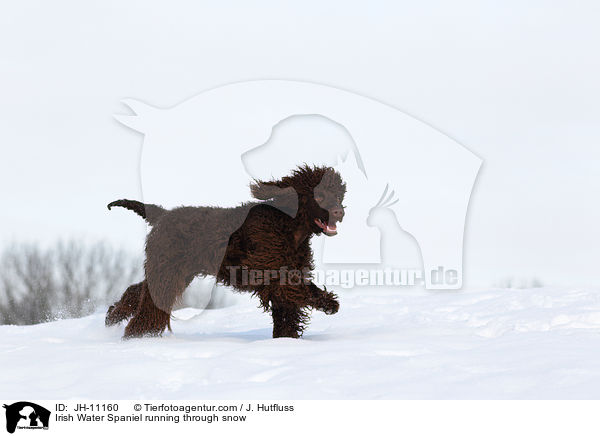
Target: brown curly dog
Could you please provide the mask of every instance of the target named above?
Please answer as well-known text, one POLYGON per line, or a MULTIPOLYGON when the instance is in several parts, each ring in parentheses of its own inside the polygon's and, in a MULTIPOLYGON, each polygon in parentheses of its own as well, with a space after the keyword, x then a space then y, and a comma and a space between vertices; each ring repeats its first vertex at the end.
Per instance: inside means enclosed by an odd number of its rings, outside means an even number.
POLYGON ((310 167, 305 165, 278 181, 258 181, 250 186, 253 197, 262 201, 246 203, 234 208, 202 207, 182 207, 166 210, 159 206, 130 200, 118 200, 107 205, 124 207, 142 216, 152 227, 146 241, 145 280, 129 287, 120 300, 109 308, 106 318, 106 326, 131 318, 125 329, 124 338, 161 334, 168 326, 173 305, 196 276, 214 275, 218 282, 231 287, 237 291, 250 292, 257 296, 263 309, 271 312, 273 320, 273 337, 301 337, 312 308, 331 314, 338 312, 339 305, 336 295, 318 287, 311 280, 311 272, 314 268, 310 240, 313 235, 325 234, 331 237, 337 233, 336 225, 344 216, 343 200, 346 188, 339 174, 330 167, 310 167))

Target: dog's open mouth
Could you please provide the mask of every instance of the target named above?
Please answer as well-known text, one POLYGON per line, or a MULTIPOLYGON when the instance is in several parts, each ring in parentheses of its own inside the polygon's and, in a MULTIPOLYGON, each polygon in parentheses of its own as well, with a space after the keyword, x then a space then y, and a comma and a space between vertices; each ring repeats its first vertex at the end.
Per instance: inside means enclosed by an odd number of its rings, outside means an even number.
POLYGON ((328 236, 332 236, 337 234, 337 229, 335 224, 331 224, 331 225, 325 222, 324 222, 320 219, 315 219, 315 224, 316 222, 317 226, 321 228, 323 232, 324 233, 328 236))

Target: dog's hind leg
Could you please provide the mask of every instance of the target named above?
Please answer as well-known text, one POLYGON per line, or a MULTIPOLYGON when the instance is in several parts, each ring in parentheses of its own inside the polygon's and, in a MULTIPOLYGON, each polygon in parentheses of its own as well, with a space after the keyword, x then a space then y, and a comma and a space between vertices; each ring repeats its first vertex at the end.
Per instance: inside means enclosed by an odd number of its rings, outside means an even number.
POLYGON ((110 326, 120 322, 131 317, 138 308, 141 296, 143 282, 142 282, 129 286, 124 293, 119 301, 110 306, 107 312, 105 320, 105 325, 110 326))
POLYGON ((144 281, 142 289, 140 302, 134 315, 125 328, 124 338, 142 337, 146 335, 153 336, 157 336, 163 333, 166 328, 170 326, 170 307, 168 311, 160 309, 155 303, 149 290, 147 281, 144 281))

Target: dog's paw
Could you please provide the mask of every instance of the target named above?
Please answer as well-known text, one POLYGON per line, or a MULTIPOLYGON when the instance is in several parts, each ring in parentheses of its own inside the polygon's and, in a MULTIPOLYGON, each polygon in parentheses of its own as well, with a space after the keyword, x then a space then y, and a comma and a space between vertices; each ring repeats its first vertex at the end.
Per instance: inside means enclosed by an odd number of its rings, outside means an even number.
POLYGON ((112 305, 108 308, 108 310, 105 319, 105 326, 111 326, 119 322, 120 320, 116 317, 114 311, 116 306, 112 305))
POLYGON ((325 314, 330 315, 337 313, 339 309, 339 302, 337 301, 337 297, 335 294, 329 293, 323 304, 321 309, 325 314))

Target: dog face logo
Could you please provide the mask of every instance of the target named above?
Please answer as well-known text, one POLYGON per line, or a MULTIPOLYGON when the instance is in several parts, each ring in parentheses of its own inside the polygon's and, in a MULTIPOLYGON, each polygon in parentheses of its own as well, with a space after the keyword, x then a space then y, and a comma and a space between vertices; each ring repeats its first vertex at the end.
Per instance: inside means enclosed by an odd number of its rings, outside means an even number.
POLYGON ((17 402, 10 405, 4 405, 6 417, 6 428, 9 433, 14 433, 16 429, 48 429, 51 412, 43 407, 34 403, 22 401, 23 402, 17 402))
MULTIPOLYGON (((291 163, 332 166, 340 172, 347 185, 345 203, 348 207, 342 231, 325 225, 325 221, 315 222, 326 234, 339 233, 335 238, 321 238, 314 245, 316 263, 344 265, 374 264, 385 265, 393 262, 393 254, 385 254, 382 245, 384 239, 390 248, 417 245, 417 255, 422 264, 425 287, 429 289, 458 289, 462 287, 463 236, 470 197, 482 160, 458 143, 425 123, 397 109, 369 98, 332 87, 311 83, 277 80, 262 80, 231 84, 204 92, 170 109, 158 109, 134 100, 124 101, 136 114, 115 116, 118 121, 145 135, 141 171, 143 193, 148 200, 168 206, 203 203, 231 206, 251 198, 241 196, 240 186, 247 186, 252 179, 266 180, 276 175, 289 173, 291 163), (268 143, 281 125, 299 116, 321 117, 346 130, 353 143, 351 147, 340 149, 321 143, 268 150, 268 143), (435 281, 432 276, 440 270, 453 273, 451 281, 435 281)), ((326 219, 336 224, 341 220, 331 216, 332 208, 326 219)))

